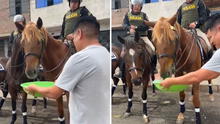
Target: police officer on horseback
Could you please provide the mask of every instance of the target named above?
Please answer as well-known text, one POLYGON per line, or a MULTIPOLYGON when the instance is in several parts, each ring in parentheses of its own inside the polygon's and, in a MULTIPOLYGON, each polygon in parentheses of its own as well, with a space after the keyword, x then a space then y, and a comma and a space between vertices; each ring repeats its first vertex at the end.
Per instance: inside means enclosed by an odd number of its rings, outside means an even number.
POLYGON ((89 11, 85 6, 80 7, 80 5, 82 1, 83 0, 67 0, 69 1, 69 5, 70 9, 64 16, 62 26, 61 35, 61 39, 64 40, 66 39, 68 35, 72 33, 74 29, 71 27, 75 27, 74 26, 79 19, 80 17, 85 16, 92 16, 92 15, 89 11))
POLYGON ((201 28, 201 27, 205 22, 206 21, 208 16, 210 16, 207 14, 209 14, 207 10, 208 10, 205 5, 203 1, 201 0, 186 0, 186 2, 185 2, 179 7, 178 12, 178 23, 183 27, 187 29, 192 28, 201 28))
POLYGON ((202 55, 202 59, 203 58, 207 60, 212 57, 213 52, 212 47, 207 37, 201 30, 203 30, 205 22, 206 21, 208 17, 210 12, 204 3, 203 0, 186 0, 179 8, 177 14, 178 14, 177 19, 178 23, 183 27, 187 29, 190 29, 195 36, 199 44, 200 44, 200 41, 198 37, 202 37, 205 40, 208 47, 208 51, 207 55, 203 55, 202 51, 201 50, 202 55))
MULTIPOLYGON (((154 52, 155 52, 155 48, 151 42, 151 33, 148 33, 149 29, 148 31, 149 27, 145 24, 145 21, 148 21, 148 17, 147 17, 146 13, 145 13, 141 11, 143 6, 143 0, 131 0, 131 12, 128 12, 125 16, 123 22, 123 27, 130 35, 134 35, 136 31, 137 32, 145 42, 147 44, 148 44, 153 51, 154 52)), ((121 55, 120 66, 119 64, 120 71, 119 75, 115 75, 118 76, 122 76, 122 72, 124 71, 124 64, 123 57, 125 53, 124 47, 123 45, 121 55)), ((152 55, 152 63, 154 66, 155 67, 154 70, 156 70, 156 65, 157 61, 156 59, 156 55, 152 55)))
POLYGON ((20 37, 21 37, 21 35, 22 31, 18 28, 17 28, 16 24, 18 23, 24 26, 25 26, 26 22, 26 20, 24 16, 19 14, 17 15, 15 15, 13 20, 15 25, 17 29, 18 30, 13 31, 10 36, 9 38, 8 53, 9 58, 10 57, 12 53, 12 47, 14 40, 15 40, 20 37))

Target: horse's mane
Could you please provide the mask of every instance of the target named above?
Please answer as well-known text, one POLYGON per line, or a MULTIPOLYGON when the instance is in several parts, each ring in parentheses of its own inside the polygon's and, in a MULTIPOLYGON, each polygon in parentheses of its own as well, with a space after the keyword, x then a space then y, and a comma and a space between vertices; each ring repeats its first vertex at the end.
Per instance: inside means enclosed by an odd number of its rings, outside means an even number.
POLYGON ((164 44, 164 42, 168 42, 169 43, 175 40, 176 36, 175 32, 173 30, 175 30, 179 35, 181 31, 181 26, 176 22, 173 27, 175 28, 173 29, 172 29, 172 25, 169 23, 167 18, 161 17, 157 22, 154 27, 153 32, 153 41, 155 41, 159 43, 160 44, 164 44))

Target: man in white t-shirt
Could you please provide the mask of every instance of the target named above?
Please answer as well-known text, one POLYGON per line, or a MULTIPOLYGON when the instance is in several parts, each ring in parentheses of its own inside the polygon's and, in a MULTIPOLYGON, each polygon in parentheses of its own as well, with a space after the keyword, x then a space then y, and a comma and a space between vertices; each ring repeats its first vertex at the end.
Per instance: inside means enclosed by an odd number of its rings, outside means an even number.
POLYGON ((76 47, 77 53, 71 56, 66 63, 60 75, 56 81, 55 86, 48 88, 41 88, 33 85, 27 88, 27 90, 33 93, 38 92, 42 94, 46 97, 54 98, 58 98, 64 91, 68 91, 70 93, 69 100, 70 124, 110 124, 110 55, 106 48, 100 45, 98 38, 100 30, 100 25, 94 17, 85 16, 80 19, 76 24, 74 28, 74 32, 66 37, 70 40, 72 40, 76 47))

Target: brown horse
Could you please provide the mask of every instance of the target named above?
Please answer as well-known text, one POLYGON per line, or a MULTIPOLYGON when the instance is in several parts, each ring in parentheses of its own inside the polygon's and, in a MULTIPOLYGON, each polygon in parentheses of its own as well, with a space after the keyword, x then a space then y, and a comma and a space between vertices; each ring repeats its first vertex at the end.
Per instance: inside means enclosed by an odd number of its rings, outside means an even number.
MULTIPOLYGON (((61 72, 62 69, 65 63, 71 54, 69 53, 71 53, 69 49, 62 41, 54 39, 46 30, 46 29, 42 27, 43 25, 41 18, 38 18, 37 23, 38 24, 36 24, 32 22, 28 23, 24 28, 22 25, 18 25, 19 29, 23 30, 22 35, 22 45, 24 49, 25 55, 25 65, 26 63, 25 74, 26 74, 28 78, 32 79, 38 76, 38 68, 39 64, 42 64, 45 74, 45 79, 51 81, 55 81, 61 72)), ((62 96, 56 100, 58 104, 59 120, 61 124, 65 124, 64 113, 63 104, 63 100, 62 96)))
MULTIPOLYGON (((188 31, 187 31, 180 26, 176 21, 176 15, 169 19, 161 17, 156 23, 150 22, 146 22, 147 25, 153 27, 153 39, 158 57, 160 66, 160 73, 161 77, 165 78, 171 76, 171 74, 175 74, 175 76, 180 76, 186 73, 194 71, 200 68, 204 62, 203 62, 200 51, 197 35, 188 31)), ((193 92, 193 103, 195 108, 196 118, 196 124, 201 124, 200 110, 199 89, 199 83, 195 83, 192 88, 193 92)), ((183 91, 179 93, 180 99, 180 112, 177 118, 177 123, 183 123, 184 117, 183 113, 185 112, 185 105, 184 98, 185 100, 185 95, 184 91, 183 91)), ((209 52, 207 46, 204 41, 200 40, 201 44, 204 48, 205 53, 209 52)))
POLYGON ((139 85, 143 84, 142 96, 143 104, 143 118, 146 124, 147 122, 148 124, 149 120, 147 110, 147 90, 148 84, 150 80, 151 76, 154 76, 153 72, 153 68, 151 60, 151 56, 153 55, 151 48, 139 37, 138 33, 135 33, 135 35, 129 35, 124 38, 118 37, 120 42, 124 44, 125 46, 125 54, 124 58, 125 64, 125 69, 126 81, 128 88, 128 104, 126 112, 124 115, 124 117, 125 117, 129 116, 131 112, 132 102, 133 93, 132 88, 133 90, 133 84, 135 85, 139 85))
MULTIPOLYGON (((14 124, 17 118, 16 109, 16 101, 19 95, 21 95, 22 99, 22 104, 21 108, 23 117, 23 124, 27 124, 27 107, 26 105, 27 95, 20 86, 21 83, 33 81, 27 78, 24 72, 25 67, 24 60, 24 52, 22 47, 21 46, 21 35, 18 35, 18 37, 14 39, 13 45, 12 48, 12 54, 10 58, 7 62, 6 67, 5 66, 6 70, 5 80, 7 87, 8 85, 8 90, 11 96, 12 108, 12 117, 11 124, 14 124)), ((36 108, 36 100, 33 100, 32 108, 32 112, 33 112, 33 108, 36 108)), ((44 99, 44 106, 46 109, 46 99, 44 99)), ((41 77, 38 78, 42 78, 43 74, 42 76, 43 73, 41 73, 41 77)))
MULTIPOLYGON (((114 76, 116 68, 119 67, 120 63, 121 65, 121 57, 120 57, 122 49, 122 44, 119 42, 113 42, 112 45, 112 76, 111 74, 113 81, 114 84, 112 86, 112 95, 113 95, 116 88, 118 84, 119 80, 119 78, 115 76, 114 76)), ((122 77, 121 77, 123 85, 123 92, 125 96, 126 93, 126 84, 124 72, 122 72, 122 77)))

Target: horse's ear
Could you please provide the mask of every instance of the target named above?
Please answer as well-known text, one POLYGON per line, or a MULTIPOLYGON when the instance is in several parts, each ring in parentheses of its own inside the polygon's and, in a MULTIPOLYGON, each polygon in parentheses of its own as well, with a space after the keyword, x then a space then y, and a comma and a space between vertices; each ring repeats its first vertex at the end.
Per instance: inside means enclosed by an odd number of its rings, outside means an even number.
POLYGON ((177 17, 177 12, 175 15, 171 17, 168 21, 173 27, 175 23, 176 23, 177 17))
POLYGON ((41 29, 41 28, 43 25, 42 19, 39 17, 36 24, 37 24, 37 28, 40 29, 41 29))
POLYGON ((156 22, 146 21, 147 20, 144 21, 145 25, 146 25, 153 28, 155 26, 156 22))
POLYGON ((117 37, 120 43, 125 44, 125 40, 120 36, 117 37))
POLYGON ((24 29, 24 25, 21 24, 17 22, 15 22, 15 24, 18 30, 22 32, 24 29))
POLYGON ((135 33, 135 38, 134 38, 136 42, 139 42, 140 37, 137 31, 135 33))

